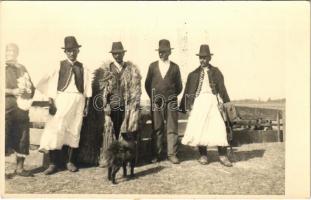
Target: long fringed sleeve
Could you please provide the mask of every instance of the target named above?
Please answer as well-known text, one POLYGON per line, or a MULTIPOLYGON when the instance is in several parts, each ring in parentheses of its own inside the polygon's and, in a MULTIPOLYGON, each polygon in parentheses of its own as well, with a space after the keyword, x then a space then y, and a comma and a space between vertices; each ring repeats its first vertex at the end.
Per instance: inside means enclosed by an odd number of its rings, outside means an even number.
POLYGON ((54 99, 56 98, 57 92, 57 86, 59 75, 59 68, 55 69, 51 72, 45 74, 40 80, 36 86, 36 89, 41 92, 41 93, 47 97, 54 99))

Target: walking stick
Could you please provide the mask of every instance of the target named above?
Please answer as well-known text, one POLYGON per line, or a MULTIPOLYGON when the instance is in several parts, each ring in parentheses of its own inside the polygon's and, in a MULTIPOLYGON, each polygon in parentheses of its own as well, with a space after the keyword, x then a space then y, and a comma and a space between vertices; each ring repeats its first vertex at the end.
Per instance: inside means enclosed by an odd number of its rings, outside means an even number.
MULTIPOLYGON (((229 154, 232 158, 234 156, 233 151, 232 144, 233 136, 233 132, 231 124, 229 120, 229 118, 225 107, 223 103, 222 105, 219 100, 218 94, 216 94, 217 101, 218 105, 218 108, 220 112, 222 118, 225 124, 227 133, 229 135, 230 141, 228 141, 229 145, 229 151, 228 156, 229 154), (220 107, 221 105, 221 109, 220 107)), ((227 138, 228 140, 228 135, 227 138)))

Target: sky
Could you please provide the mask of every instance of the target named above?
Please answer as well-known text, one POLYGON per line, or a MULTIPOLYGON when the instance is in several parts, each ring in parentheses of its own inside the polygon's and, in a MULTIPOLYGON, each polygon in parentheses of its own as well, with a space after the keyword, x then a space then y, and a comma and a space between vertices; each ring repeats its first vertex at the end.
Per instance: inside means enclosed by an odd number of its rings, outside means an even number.
MULTIPOLYGON (((1 52, 1 65, 4 66, 3 53, 5 49, 5 44, 12 42, 17 43, 20 49, 19 62, 26 66, 35 85, 44 74, 59 66, 59 61, 66 57, 62 49, 65 36, 74 35, 82 46, 78 58, 86 66, 91 69, 97 69, 103 61, 112 60, 110 52, 112 42, 121 41, 126 51, 125 60, 129 60, 137 64, 141 72, 144 84, 149 64, 159 58, 156 50, 160 39, 169 39, 173 48, 170 59, 179 65, 181 71, 184 84, 189 73, 199 66, 199 61, 196 55, 201 44, 208 44, 213 54, 211 64, 219 68, 225 77, 225 85, 232 100, 249 98, 265 100, 269 98, 285 98, 287 69, 304 67, 310 55, 309 2, 1 2, 0 28, 1 52)), ((143 87, 142 99, 148 98, 143 87)))

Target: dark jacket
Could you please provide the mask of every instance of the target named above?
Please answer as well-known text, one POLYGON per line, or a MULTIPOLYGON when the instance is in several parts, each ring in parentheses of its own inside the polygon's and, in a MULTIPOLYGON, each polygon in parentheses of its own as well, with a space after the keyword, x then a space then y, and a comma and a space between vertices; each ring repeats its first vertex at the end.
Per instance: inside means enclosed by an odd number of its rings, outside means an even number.
MULTIPOLYGON (((180 110, 184 112, 191 110, 192 107, 194 102, 196 93, 198 88, 200 77, 201 71, 202 69, 203 68, 199 67, 189 74, 187 80, 184 93, 182 99, 180 103, 180 110)), ((224 83, 224 79, 222 74, 220 70, 216 67, 214 67, 210 65, 210 68, 208 73, 210 85, 213 83, 215 84, 215 87, 211 87, 212 91, 214 95, 219 94, 224 103, 229 102, 230 100, 224 83)))
POLYGON ((73 74, 75 74, 74 79, 75 77, 75 84, 77 88, 78 91, 82 93, 84 92, 84 74, 83 64, 77 61, 76 61, 73 66, 68 60, 64 60, 60 62, 60 67, 58 84, 57 89, 59 91, 65 91, 68 86, 73 74))
POLYGON ((153 95, 162 95, 165 99, 166 101, 173 100, 177 99, 177 95, 181 94, 182 88, 182 84, 180 71, 178 65, 171 61, 170 62, 170 66, 164 78, 162 76, 159 69, 159 65, 158 61, 156 61, 150 64, 145 83, 145 88, 147 93, 150 98, 152 98, 152 89, 153 91, 153 95))
MULTIPOLYGON (((26 69, 23 65, 17 63, 17 64, 6 63, 6 74, 5 79, 6 77, 5 88, 8 89, 13 89, 18 88, 18 84, 17 79, 25 75, 23 74, 28 73, 26 69), (15 66, 18 65, 20 66, 15 66)), ((16 108, 17 108, 17 98, 13 95, 9 94, 5 94, 5 106, 6 112, 8 112, 16 108)), ((31 93, 23 93, 21 97, 25 99, 29 99, 33 97, 34 95, 35 89, 31 80, 29 76, 29 80, 31 84, 30 89, 31 89, 31 93)))

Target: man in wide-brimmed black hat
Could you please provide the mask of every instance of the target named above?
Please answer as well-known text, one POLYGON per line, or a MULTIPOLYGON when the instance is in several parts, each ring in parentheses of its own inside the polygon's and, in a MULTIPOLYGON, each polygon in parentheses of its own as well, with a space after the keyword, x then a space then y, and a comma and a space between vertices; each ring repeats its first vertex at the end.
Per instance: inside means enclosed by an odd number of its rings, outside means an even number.
MULTIPOLYGON (((109 107, 110 109, 106 109, 105 112, 110 112, 110 117, 113 123, 113 129, 111 130, 114 134, 115 139, 123 139, 129 141, 136 141, 137 136, 141 90, 141 77, 139 69, 135 64, 130 61, 124 61, 125 52, 126 52, 121 41, 112 43, 111 53, 114 61, 105 62, 96 72, 94 80, 96 82, 104 82, 104 87, 106 87, 107 99, 107 103, 106 108, 109 107)), ((110 139, 104 139, 103 149, 107 148, 110 145, 104 143, 110 139)), ((105 133, 105 138, 109 134, 105 133)), ((105 91, 105 88, 100 89, 105 91)))
POLYGON ((154 158, 151 162, 158 162, 162 160, 164 151, 163 147, 164 125, 164 121, 166 121, 167 127, 167 154, 168 158, 173 164, 177 164, 180 162, 177 156, 178 148, 178 113, 177 96, 182 92, 182 84, 179 66, 173 62, 169 60, 172 48, 171 48, 169 40, 165 39, 159 40, 159 48, 157 49, 159 56, 159 60, 150 64, 145 83, 145 88, 151 101, 151 111, 153 127, 152 142, 152 149, 154 158))
POLYGON ((67 36, 64 40, 65 46, 61 48, 64 49, 67 59, 60 62, 60 66, 51 74, 42 78, 37 87, 38 90, 49 97, 50 105, 50 114, 54 116, 47 123, 41 138, 39 151, 44 152, 49 152, 50 164, 44 173, 47 175, 57 172, 59 168, 59 164, 60 153, 63 146, 68 146, 68 156, 67 169, 71 172, 76 172, 77 168, 75 164, 74 156, 75 154, 73 150, 79 147, 80 133, 83 116, 87 116, 89 99, 92 95, 92 88, 91 83, 92 81, 91 74, 83 64, 77 60, 80 46, 74 36, 67 36))
POLYGON ((185 88, 184 94, 181 101, 180 109, 184 112, 191 111, 188 121, 187 127, 184 136, 182 140, 182 144, 193 146, 198 146, 199 152, 201 156, 198 161, 202 164, 208 164, 207 150, 207 146, 217 146, 218 148, 220 162, 227 167, 231 167, 232 165, 227 156, 227 146, 229 146, 227 136, 227 132, 223 117, 220 110, 224 108, 222 104, 230 101, 224 82, 224 78, 220 70, 209 63, 212 55, 207 44, 200 45, 200 50, 198 54, 196 54, 199 58, 200 66, 188 75, 188 77, 185 88))
POLYGON ((110 105, 111 109, 111 118, 113 123, 115 136, 117 140, 121 135, 122 139, 135 140, 138 127, 138 120, 141 91, 141 77, 140 72, 137 66, 130 61, 124 61, 124 57, 126 50, 125 51, 121 42, 113 42, 112 47, 110 52, 114 60, 107 66, 102 66, 109 69, 115 79, 108 101, 110 105))

